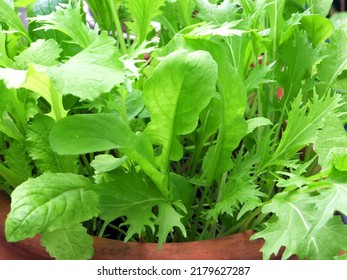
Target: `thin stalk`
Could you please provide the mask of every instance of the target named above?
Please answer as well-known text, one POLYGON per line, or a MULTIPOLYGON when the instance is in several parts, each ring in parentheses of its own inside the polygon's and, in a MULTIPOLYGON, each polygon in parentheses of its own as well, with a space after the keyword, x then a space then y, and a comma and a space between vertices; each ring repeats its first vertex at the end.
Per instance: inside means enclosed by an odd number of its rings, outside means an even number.
POLYGON ((121 51, 124 55, 127 51, 126 44, 124 39, 122 27, 120 22, 119 17, 117 10, 117 8, 115 2, 111 0, 108 0, 109 5, 110 5, 113 17, 114 22, 116 27, 116 30, 118 35, 118 39, 120 46, 121 51))

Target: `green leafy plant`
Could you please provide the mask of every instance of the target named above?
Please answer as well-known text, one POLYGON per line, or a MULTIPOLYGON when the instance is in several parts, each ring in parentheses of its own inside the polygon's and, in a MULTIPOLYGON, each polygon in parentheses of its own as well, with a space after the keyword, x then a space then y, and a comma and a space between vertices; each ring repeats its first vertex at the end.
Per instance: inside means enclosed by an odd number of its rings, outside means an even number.
POLYGON ((6 222, 6 238, 11 243, 41 234, 42 244, 53 257, 60 259, 87 259, 93 256, 93 235, 129 241, 157 242, 159 251, 165 242, 180 242, 213 238, 248 230, 254 230, 253 239, 262 238, 266 241, 262 249, 265 260, 285 246, 282 258, 322 259, 345 258, 341 254, 347 247, 347 228, 335 212, 347 214, 347 145, 344 80, 346 65, 347 30, 343 18, 338 26, 326 17, 332 1, 243 0, 239 1, 178 0, 166 1, 87 1, 98 23, 93 30, 86 24, 79 1, 64 2, 43 14, 35 12, 42 1, 31 3, 27 10, 32 11, 28 32, 21 24, 15 11, 5 1, 0 1, 0 172, 3 179, 2 187, 12 198, 11 211, 6 222), (154 20, 161 29, 156 33, 151 27, 154 20), (112 11, 103 18, 99 15, 106 11, 112 11))

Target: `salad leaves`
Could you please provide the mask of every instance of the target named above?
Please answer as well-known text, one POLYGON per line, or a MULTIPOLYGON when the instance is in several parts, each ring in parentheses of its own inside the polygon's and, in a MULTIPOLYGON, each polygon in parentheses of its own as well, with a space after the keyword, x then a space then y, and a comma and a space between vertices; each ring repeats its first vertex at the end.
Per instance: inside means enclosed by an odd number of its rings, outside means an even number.
POLYGON ((214 1, 210 0, 134 1, 84 1, 95 14, 96 25, 86 24, 81 1, 14 1, 14 8, 0 0, 0 185, 12 198, 11 210, 6 221, 6 238, 11 243, 40 234, 42 245, 52 257, 59 259, 88 259, 93 257, 93 236, 106 237, 128 241, 157 242, 160 250, 164 243, 214 238, 247 230, 254 230, 253 239, 262 238, 265 242, 261 250, 266 260, 284 248, 283 260, 295 255, 301 259, 345 259, 347 227, 335 213, 347 214, 346 159, 346 92, 344 88, 346 65, 346 18, 334 25, 327 16, 331 1, 214 1), (24 5, 30 14, 28 31, 21 22, 16 9, 24 5))

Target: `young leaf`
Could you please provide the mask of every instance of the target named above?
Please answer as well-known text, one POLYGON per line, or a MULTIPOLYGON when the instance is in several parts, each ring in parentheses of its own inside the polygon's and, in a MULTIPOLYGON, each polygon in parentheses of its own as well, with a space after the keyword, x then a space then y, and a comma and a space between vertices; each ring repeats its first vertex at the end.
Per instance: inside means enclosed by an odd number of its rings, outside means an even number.
POLYGON ((210 0, 195 0, 196 3, 199 11, 198 16, 202 19, 207 22, 215 22, 220 24, 234 20, 236 16, 235 16, 238 10, 239 10, 239 6, 231 1, 227 0, 223 0, 222 3, 218 4, 213 4, 208 1, 210 0))
POLYGON ((114 40, 105 33, 103 33, 81 52, 74 56, 65 63, 56 67, 50 67, 47 72, 51 78, 54 85, 61 94, 72 94, 83 99, 93 100, 94 98, 99 97, 101 93, 108 92, 115 86, 123 82, 125 78, 125 74, 123 69, 123 65, 118 58, 116 47, 114 45, 114 40))
POLYGON ((10 6, 10 5, 3 0, 0 0, 0 23, 4 23, 8 26, 10 30, 14 30, 19 32, 20 33, 30 42, 31 42, 31 40, 27 32, 27 31, 21 22, 19 17, 18 16, 10 6))
POLYGON ((95 169, 95 174, 99 174, 114 170, 121 166, 128 159, 126 155, 121 158, 115 158, 114 156, 107 154, 100 154, 102 155, 97 155, 93 161, 89 164, 95 169))
POLYGON ((273 125, 273 123, 269 119, 262 117, 257 117, 247 120, 248 130, 247 129, 247 134, 251 133, 257 128, 262 126, 273 125))
POLYGON ((127 23, 131 29, 134 33, 137 39, 137 42, 142 43, 146 38, 147 34, 151 31, 152 27, 150 26, 150 22, 154 17, 159 15, 161 12, 160 8, 165 5, 165 0, 139 0, 135 1, 131 0, 128 0, 124 3, 130 12, 134 19, 134 23, 127 23))
POLYGON ((9 242, 13 242, 32 237, 43 232, 69 228, 71 226, 89 219, 98 215, 99 211, 97 208, 98 200, 98 196, 94 190, 88 189, 91 185, 90 180, 82 176, 66 173, 47 173, 34 179, 29 179, 14 190, 11 196, 12 200, 11 209, 6 221, 5 229, 6 237, 9 242))
POLYGON ((164 58, 156 68, 149 79, 145 82, 143 95, 146 106, 150 114, 151 120, 144 132, 151 137, 152 143, 157 144, 162 146, 162 152, 160 156, 159 166, 163 171, 168 169, 169 160, 179 160, 182 156, 183 152, 181 144, 178 141, 177 136, 191 133, 197 126, 200 112, 205 108, 215 93, 215 85, 217 78, 217 66, 215 62, 207 52, 197 51, 190 53, 185 50, 176 51, 164 58))
POLYGON ((61 260, 82 260, 89 259, 93 256, 94 252, 93 245, 94 239, 87 232, 86 228, 79 224, 77 224, 65 229, 60 229, 53 231, 46 231, 42 234, 41 239, 41 245, 44 246, 49 254, 56 259, 61 260))
POLYGON ((43 173, 47 172, 56 173, 76 173, 77 169, 77 158, 74 156, 64 156, 58 155, 54 152, 52 150, 49 143, 49 134, 54 124, 54 120, 50 117, 41 115, 37 115, 32 121, 32 123, 28 126, 26 135, 27 139, 27 147, 29 154, 35 161, 35 166, 43 173))

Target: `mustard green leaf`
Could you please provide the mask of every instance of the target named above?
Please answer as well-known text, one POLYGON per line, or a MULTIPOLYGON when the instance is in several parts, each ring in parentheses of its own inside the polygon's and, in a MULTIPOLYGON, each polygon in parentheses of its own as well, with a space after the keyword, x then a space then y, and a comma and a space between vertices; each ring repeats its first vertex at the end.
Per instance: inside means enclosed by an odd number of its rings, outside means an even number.
POLYGON ((62 50, 61 49, 56 41, 50 39, 48 40, 38 40, 35 42, 31 43, 29 47, 23 51, 17 56, 14 58, 15 62, 14 66, 16 69, 20 69, 24 70, 28 69, 28 64, 35 64, 47 66, 55 65, 59 64, 58 59, 62 50))
POLYGON ((54 119, 47 116, 41 115, 36 115, 27 129, 26 134, 26 143, 28 152, 32 159, 35 160, 35 165, 41 173, 49 172, 54 173, 77 173, 77 157, 75 156, 58 155, 51 149, 49 141, 49 134, 54 124, 54 119))
POLYGON ((122 62, 120 62, 115 45, 115 41, 105 33, 103 33, 85 49, 71 58, 65 63, 59 66, 53 66, 48 68, 47 72, 58 92, 62 94, 70 94, 85 99, 92 100, 101 95, 101 93, 108 92, 115 86, 121 84, 125 79, 125 74, 122 62))
POLYGON ((7 218, 5 226, 6 237, 9 242, 13 242, 32 237, 38 234, 50 231, 67 228, 78 223, 86 221, 98 215, 99 211, 97 207, 98 201, 98 196, 96 192, 91 189, 91 181, 83 176, 67 173, 47 173, 36 178, 31 178, 16 188, 11 195, 11 210, 7 218))
POLYGON ((89 259, 93 256, 94 252, 93 243, 94 241, 92 236, 87 233, 87 229, 80 224, 77 224, 65 229, 58 229, 54 231, 46 231, 42 234, 41 239, 41 245, 46 248, 47 252, 56 259, 61 260, 82 260, 89 259))
POLYGON ((172 53, 163 59, 155 69, 144 85, 143 97, 145 102, 146 107, 149 112, 151 119, 144 132, 150 136, 152 143, 162 146, 162 151, 159 161, 159 165, 162 170, 168 169, 169 160, 178 160, 182 157, 183 151, 182 147, 178 140, 177 136, 191 133, 197 127, 200 112, 206 107, 215 93, 215 85, 217 78, 217 65, 208 52, 201 51, 189 52, 185 50, 180 50, 172 53))

